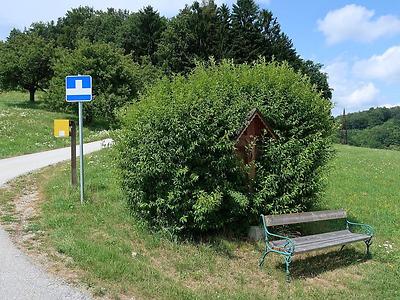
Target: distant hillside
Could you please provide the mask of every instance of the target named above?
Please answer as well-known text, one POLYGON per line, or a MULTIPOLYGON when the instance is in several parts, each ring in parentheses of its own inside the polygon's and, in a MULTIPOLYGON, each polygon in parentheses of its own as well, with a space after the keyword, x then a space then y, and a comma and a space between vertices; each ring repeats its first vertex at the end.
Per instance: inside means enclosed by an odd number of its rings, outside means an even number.
MULTIPOLYGON (((347 114, 345 119, 348 131, 348 143, 349 145, 373 148, 390 149, 400 150, 400 106, 390 108, 371 108, 368 110, 360 112, 347 114)), ((336 119, 340 128, 342 128, 343 121, 343 117, 339 115, 336 119)), ((339 130, 335 140, 340 143, 341 137, 341 130, 339 130)))

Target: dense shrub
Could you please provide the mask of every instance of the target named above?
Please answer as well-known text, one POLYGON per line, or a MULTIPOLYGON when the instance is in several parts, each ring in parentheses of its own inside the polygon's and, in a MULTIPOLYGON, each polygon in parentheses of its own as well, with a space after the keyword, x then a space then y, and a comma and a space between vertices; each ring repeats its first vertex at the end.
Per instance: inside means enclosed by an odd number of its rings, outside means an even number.
POLYGON ((258 223, 259 213, 291 212, 308 209, 320 190, 321 172, 331 153, 329 137, 332 133, 333 119, 330 115, 331 103, 323 98, 303 75, 295 72, 285 63, 281 64, 260 61, 252 65, 234 65, 227 61, 218 66, 211 62, 209 66, 200 65, 187 77, 177 76, 171 81, 165 78, 148 90, 141 100, 128 108, 122 118, 123 127, 117 141, 123 188, 134 211, 157 228, 165 228, 179 234, 196 233, 219 229, 233 224, 237 226, 252 222, 258 223), (257 107, 271 124, 279 138, 275 140, 266 137, 259 141, 264 156, 257 161, 257 176, 253 184, 253 191, 249 192, 245 168, 234 152, 235 133, 243 124, 249 111, 257 107))
POLYGON ((72 111, 77 110, 77 104, 70 104, 65 102, 65 77, 68 75, 74 75, 78 74, 91 75, 93 79, 93 92, 95 99, 90 103, 85 104, 84 113, 86 121, 90 121, 94 118, 106 121, 109 125, 115 123, 115 114, 118 109, 127 103, 137 98, 139 92, 148 84, 152 83, 156 78, 160 76, 160 72, 154 67, 149 64, 140 65, 132 61, 131 57, 124 55, 122 50, 110 44, 102 43, 90 43, 86 41, 81 41, 75 50, 59 49, 54 62, 54 76, 51 80, 49 90, 45 98, 45 102, 48 108, 57 111, 72 111))

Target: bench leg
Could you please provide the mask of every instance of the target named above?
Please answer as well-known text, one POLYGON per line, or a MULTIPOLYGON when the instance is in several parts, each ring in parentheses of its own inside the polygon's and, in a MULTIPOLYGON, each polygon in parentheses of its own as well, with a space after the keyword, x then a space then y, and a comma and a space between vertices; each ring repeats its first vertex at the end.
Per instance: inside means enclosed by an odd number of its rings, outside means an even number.
POLYGON ((286 281, 289 282, 291 281, 290 271, 289 268, 291 261, 292 257, 288 255, 285 255, 286 272, 286 281))
POLYGON ((265 250, 264 251, 261 258, 259 262, 259 267, 262 267, 264 263, 266 256, 269 252, 267 249, 265 250))
POLYGON ((370 255, 370 247, 372 243, 372 239, 369 239, 365 241, 365 242, 367 249, 366 255, 369 257, 370 255))

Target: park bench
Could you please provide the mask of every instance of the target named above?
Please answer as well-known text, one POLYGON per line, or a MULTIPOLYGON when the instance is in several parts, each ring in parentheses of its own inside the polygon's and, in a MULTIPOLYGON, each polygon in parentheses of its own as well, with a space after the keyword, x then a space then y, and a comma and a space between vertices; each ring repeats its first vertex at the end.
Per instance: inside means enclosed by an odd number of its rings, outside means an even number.
POLYGON ((367 247, 367 255, 369 255, 369 248, 372 243, 373 231, 372 227, 366 224, 354 223, 347 220, 347 216, 345 210, 328 210, 326 211, 321 211, 298 213, 279 215, 261 215, 264 230, 266 247, 259 262, 260 267, 263 265, 266 255, 271 252, 283 255, 286 265, 286 270, 287 280, 290 280, 289 266, 294 255, 336 246, 342 246, 341 251, 346 244, 362 241, 364 241, 367 247), (329 220, 339 220, 343 219, 343 230, 336 231, 292 238, 275 234, 270 232, 269 227, 329 220), (361 233, 357 233, 353 230, 358 228, 361 233))

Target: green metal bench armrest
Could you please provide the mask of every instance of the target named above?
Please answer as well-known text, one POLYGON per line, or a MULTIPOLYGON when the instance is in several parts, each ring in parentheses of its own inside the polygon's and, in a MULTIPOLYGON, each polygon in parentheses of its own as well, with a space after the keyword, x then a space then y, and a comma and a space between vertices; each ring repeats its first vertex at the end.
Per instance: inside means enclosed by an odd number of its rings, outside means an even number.
POLYGON ((265 234, 265 239, 266 245, 270 250, 270 251, 279 253, 285 255, 290 255, 294 254, 295 246, 292 240, 288 237, 276 234, 269 232, 266 224, 264 215, 261 215, 263 225, 265 234), (271 248, 269 241, 269 236, 275 237, 281 239, 283 239, 287 241, 282 248, 286 251, 281 251, 271 248))
POLYGON ((364 230, 366 234, 372 237, 374 235, 374 231, 372 227, 373 226, 371 226, 367 224, 357 223, 351 222, 347 220, 347 228, 349 228, 349 224, 351 226, 356 226, 360 227, 364 230))
POLYGON ((293 254, 295 249, 295 246, 292 240, 288 237, 276 234, 274 234, 268 231, 268 230, 265 226, 264 231, 265 229, 266 239, 266 243, 271 249, 271 251, 277 252, 283 254, 293 254), (286 240, 286 243, 281 247, 286 251, 281 251, 272 249, 269 244, 269 240, 268 236, 276 237, 282 239, 286 240))

